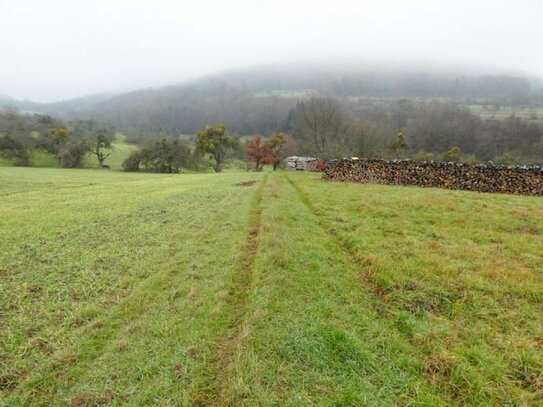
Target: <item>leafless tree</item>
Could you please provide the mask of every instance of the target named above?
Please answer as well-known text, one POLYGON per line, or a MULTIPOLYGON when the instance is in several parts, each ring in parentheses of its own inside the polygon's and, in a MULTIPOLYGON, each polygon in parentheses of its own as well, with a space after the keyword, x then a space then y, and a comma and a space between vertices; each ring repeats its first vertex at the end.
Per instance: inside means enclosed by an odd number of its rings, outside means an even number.
POLYGON ((328 145, 330 141, 339 138, 346 130, 348 121, 343 113, 342 108, 339 102, 333 99, 327 98, 312 98, 301 103, 301 116, 303 132, 313 140, 318 152, 321 156, 326 157, 328 152, 328 145))

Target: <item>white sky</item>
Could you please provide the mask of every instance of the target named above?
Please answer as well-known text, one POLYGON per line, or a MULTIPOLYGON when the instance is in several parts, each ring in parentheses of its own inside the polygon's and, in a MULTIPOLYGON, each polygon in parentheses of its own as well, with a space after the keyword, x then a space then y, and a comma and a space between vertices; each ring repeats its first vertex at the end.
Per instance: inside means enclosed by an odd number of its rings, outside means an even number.
POLYGON ((0 94, 40 101, 51 101, 101 92, 126 90, 174 83, 224 69, 248 66, 346 58, 386 62, 390 65, 414 62, 422 63, 484 66, 516 70, 543 76, 543 0, 274 0, 199 0, 195 1, 169 0, 0 0, 0 94))

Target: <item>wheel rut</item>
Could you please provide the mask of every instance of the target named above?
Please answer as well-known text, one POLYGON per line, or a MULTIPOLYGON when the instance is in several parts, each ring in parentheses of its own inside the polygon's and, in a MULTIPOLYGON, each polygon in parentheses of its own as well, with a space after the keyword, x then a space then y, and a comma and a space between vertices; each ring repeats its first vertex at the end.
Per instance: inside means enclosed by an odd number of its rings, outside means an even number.
MULTIPOLYGON (((323 214, 313 205, 305 192, 287 175, 284 175, 286 179, 296 192, 300 200, 303 204, 314 216, 317 224, 325 231, 333 237, 336 243, 343 253, 347 262, 351 267, 360 269, 360 275, 357 279, 368 289, 363 291, 372 297, 378 304, 382 300, 380 295, 381 289, 375 281, 374 270, 368 270, 372 265, 371 261, 355 251, 353 245, 348 241, 331 225, 329 221, 325 219, 323 214)), ((411 346, 418 346, 413 341, 411 337, 398 329, 394 328, 399 335, 411 346)), ((432 379, 425 370, 422 375, 430 387, 432 386, 432 379)), ((439 391, 438 396, 444 396, 439 391)))
POLYGON ((268 175, 266 173, 254 195, 249 212, 248 232, 240 248, 240 252, 237 258, 235 267, 227 286, 227 293, 224 317, 228 319, 225 333, 216 345, 211 359, 204 371, 202 380, 195 384, 191 399, 191 406, 212 406, 231 405, 225 394, 225 388, 229 378, 234 376, 236 356, 242 347, 244 322, 246 320, 247 302, 253 279, 255 257, 259 247, 262 209, 262 198, 268 175))

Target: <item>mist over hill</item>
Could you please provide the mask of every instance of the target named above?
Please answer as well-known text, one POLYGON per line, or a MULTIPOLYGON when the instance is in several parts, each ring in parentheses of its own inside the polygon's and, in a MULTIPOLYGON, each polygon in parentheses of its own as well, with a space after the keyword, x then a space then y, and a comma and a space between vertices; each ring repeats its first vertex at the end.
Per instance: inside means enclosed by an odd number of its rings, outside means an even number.
POLYGON ((453 147, 458 147, 469 160, 499 160, 506 162, 540 163, 543 146, 543 88, 539 79, 512 73, 451 69, 436 70, 408 68, 364 67, 346 64, 335 66, 266 66, 228 71, 176 85, 138 90, 120 94, 99 94, 55 103, 45 104, 5 99, 5 104, 14 106, 24 113, 40 113, 50 115, 67 123, 87 119, 109 124, 127 135, 130 143, 145 145, 159 139, 194 134, 207 125, 225 124, 230 133, 241 135, 269 135, 281 132, 291 134, 296 145, 295 153, 321 156, 327 158, 349 155, 380 157, 391 155, 390 147, 399 131, 407 134, 409 154, 424 159, 440 156, 453 147), (312 129, 308 119, 313 116, 317 121, 331 113, 332 121, 319 129, 312 129), (326 148, 318 146, 317 139, 328 139, 326 148))
POLYGON ((10 99, 0 99, 0 104, 12 106, 28 112, 49 114, 63 119, 88 118, 112 123, 120 130, 127 132, 144 131, 160 127, 174 133, 193 133, 207 123, 227 123, 232 131, 243 134, 262 133, 280 130, 285 127, 289 112, 299 100, 312 96, 323 96, 343 99, 347 104, 357 99, 428 99, 447 100, 459 103, 518 104, 541 104, 541 82, 518 74, 473 72, 458 70, 440 71, 411 68, 369 67, 345 64, 340 66, 309 66, 305 65, 283 66, 268 66, 228 71, 181 84, 156 88, 143 89, 121 94, 98 94, 60 102, 44 104, 10 99))
POLYGON ((101 93, 50 103, 42 103, 25 100, 19 100, 6 96, 0 95, 0 107, 15 108, 20 110, 25 113, 49 114, 60 118, 77 117, 80 115, 88 115, 89 109, 93 109, 98 104, 116 95, 113 93, 101 93))

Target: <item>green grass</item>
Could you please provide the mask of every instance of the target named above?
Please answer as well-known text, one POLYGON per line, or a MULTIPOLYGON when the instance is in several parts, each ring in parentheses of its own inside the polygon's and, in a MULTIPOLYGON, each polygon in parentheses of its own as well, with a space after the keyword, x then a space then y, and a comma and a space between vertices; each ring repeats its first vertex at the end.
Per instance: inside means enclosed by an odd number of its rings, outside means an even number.
MULTIPOLYGON (((139 147, 125 142, 126 137, 122 134, 118 133, 115 138, 110 150, 111 154, 105 161, 104 164, 110 166, 112 170, 122 170, 122 162, 129 156, 131 152, 136 150, 139 147)), ((41 149, 35 149, 31 151, 31 166, 41 168, 59 168, 58 160, 46 151, 41 149)), ((83 165, 87 168, 94 168, 98 167, 98 162, 95 156, 88 152, 85 157, 83 165)), ((0 158, 0 166, 13 166, 14 160, 0 158)))
POLYGON ((46 151, 40 149, 31 151, 31 165, 34 167, 44 168, 45 167, 58 168, 59 166, 58 162, 55 157, 54 157, 46 151))
MULTIPOLYGON (((114 141, 111 146, 110 151, 111 155, 105 160, 104 164, 110 166, 114 170, 122 170, 122 163, 130 154, 132 152, 138 149, 138 147, 132 144, 128 144, 125 142, 126 136, 118 132, 114 141)), ((84 162, 84 166, 90 168, 94 168, 98 167, 98 162, 95 156, 90 153, 88 153, 85 158, 84 162)))
MULTIPOLYGON (((55 168, 59 167, 57 160, 50 154, 44 150, 40 149, 36 149, 31 151, 30 156, 30 160, 31 166, 41 168, 46 167, 55 168)), ((13 166, 16 160, 13 159, 0 157, 0 166, 13 166)))
MULTIPOLYGON (((138 147, 134 145, 123 143, 125 142, 116 142, 112 143, 111 154, 104 162, 105 165, 109 165, 111 169, 116 170, 122 170, 122 162, 129 156, 131 152, 137 150, 138 147)), ((85 167, 91 168, 98 167, 98 162, 95 156, 90 153, 88 153, 85 158, 85 167)))
POLYGON ((243 173, 166 175, 77 170, 2 167, 0 171, 0 392, 0 405, 362 405, 543 405, 543 202, 540 198, 389 186, 325 183, 315 174, 287 173, 243 173), (237 185, 255 179, 255 185, 237 185))
MULTIPOLYGON (((122 170, 122 163, 131 153, 139 148, 138 146, 126 143, 126 136, 121 133, 117 133, 116 137, 109 150, 111 154, 103 163, 108 166, 113 170, 117 171, 122 170)), ((56 159, 50 154, 44 150, 40 149, 35 149, 31 151, 31 166, 41 168, 58 168, 60 167, 56 159)), ((236 172, 245 171, 249 168, 246 161, 238 159, 229 159, 224 164, 224 172, 236 172)), ((98 162, 96 156, 88 152, 83 161, 83 168, 98 168, 98 162)), ((211 163, 208 165, 202 165, 198 171, 188 168, 183 170, 183 172, 192 173, 214 173, 211 163)), ((15 160, 0 157, 0 166, 13 166, 15 160)))

